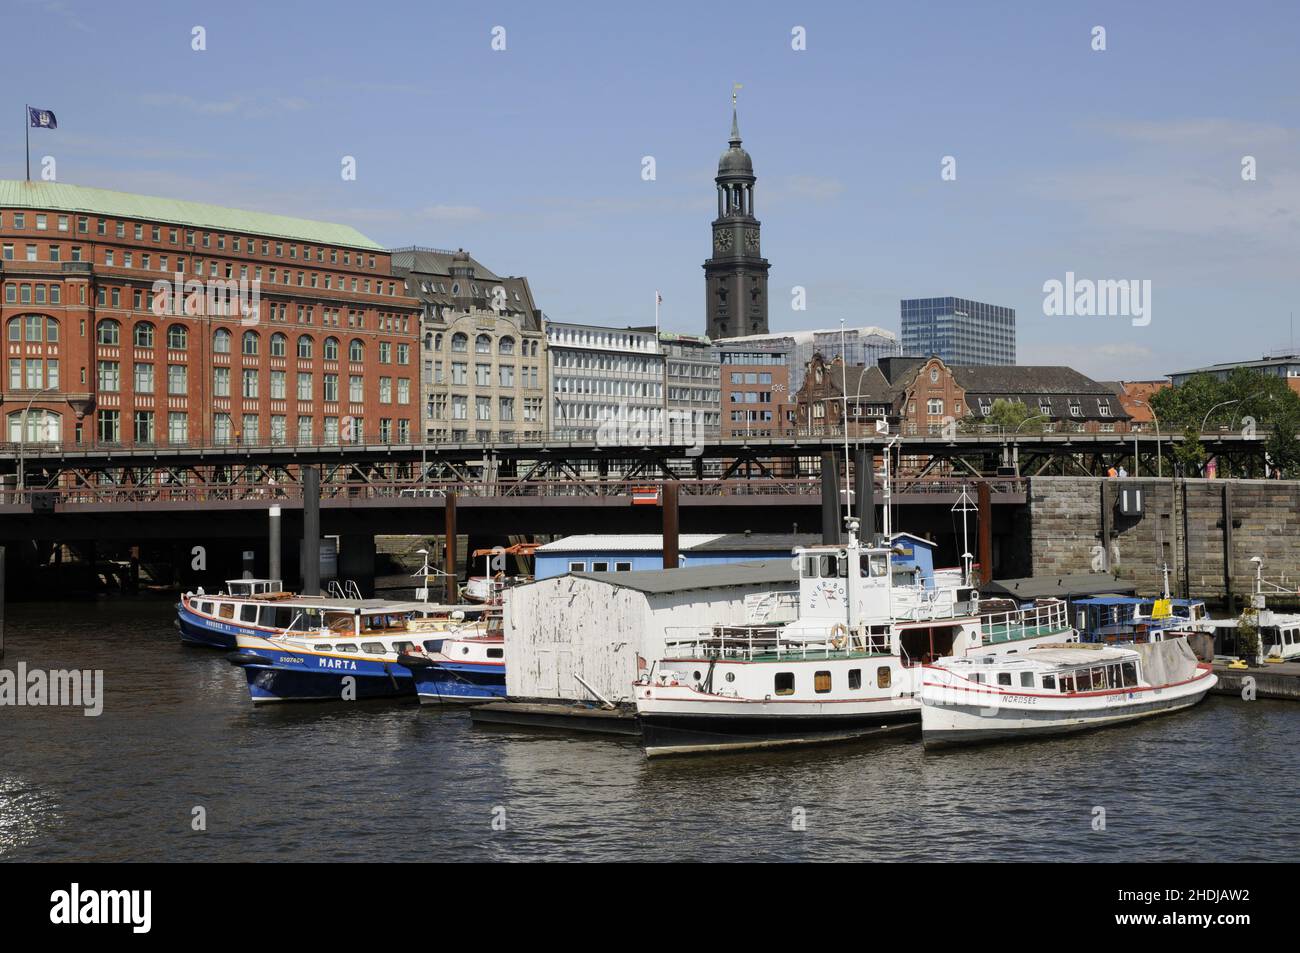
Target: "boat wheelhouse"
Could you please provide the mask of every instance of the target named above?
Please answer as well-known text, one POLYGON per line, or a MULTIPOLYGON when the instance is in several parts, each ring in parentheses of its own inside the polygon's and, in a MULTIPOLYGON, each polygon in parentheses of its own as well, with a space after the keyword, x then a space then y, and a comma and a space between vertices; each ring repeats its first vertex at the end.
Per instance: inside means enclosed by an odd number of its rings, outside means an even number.
POLYGON ((975 743, 1068 733, 1102 727, 1194 706, 1218 682, 1209 665, 1197 661, 1185 638, 1168 639, 1123 647, 1081 643, 1041 646, 1019 654, 945 659, 924 667, 921 691, 923 742, 928 746, 975 743))
POLYGON ((1076 599, 1072 604, 1075 614, 1075 625, 1083 642, 1107 644, 1158 641, 1167 633, 1194 631, 1212 631, 1212 625, 1204 600, 1163 597, 1098 596, 1076 599))

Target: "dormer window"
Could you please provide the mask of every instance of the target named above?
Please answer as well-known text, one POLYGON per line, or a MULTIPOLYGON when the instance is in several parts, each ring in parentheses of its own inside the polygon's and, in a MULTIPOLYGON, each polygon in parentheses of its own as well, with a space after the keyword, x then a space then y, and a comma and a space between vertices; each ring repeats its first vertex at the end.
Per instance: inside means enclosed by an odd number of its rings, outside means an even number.
POLYGON ((1109 417, 1112 415, 1112 411, 1111 407, 1107 401, 1100 401, 1098 407, 1100 416, 1105 417, 1109 417))
POLYGON ((1049 400, 1044 399, 1040 399, 1038 406, 1041 414, 1051 414, 1051 404, 1049 400))
POLYGON ((1071 399, 1069 402, 1070 413, 1072 417, 1082 417, 1082 409, 1081 402, 1077 399, 1071 399))
POLYGON ((992 404, 991 400, 984 398, 980 398, 978 402, 981 415, 986 416, 990 414, 992 408, 992 404))

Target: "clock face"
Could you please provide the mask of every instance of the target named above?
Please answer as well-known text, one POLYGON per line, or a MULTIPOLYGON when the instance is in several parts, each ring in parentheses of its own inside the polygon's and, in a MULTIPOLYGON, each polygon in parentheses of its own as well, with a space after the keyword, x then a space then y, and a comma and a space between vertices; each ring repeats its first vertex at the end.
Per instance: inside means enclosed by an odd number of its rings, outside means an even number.
POLYGON ((751 251, 757 251, 759 247, 759 232, 755 229, 748 229, 745 234, 745 240, 746 248, 751 251))
POLYGON ((732 234, 728 231, 720 231, 715 234, 715 247, 719 250, 725 251, 731 248, 733 239, 732 234))

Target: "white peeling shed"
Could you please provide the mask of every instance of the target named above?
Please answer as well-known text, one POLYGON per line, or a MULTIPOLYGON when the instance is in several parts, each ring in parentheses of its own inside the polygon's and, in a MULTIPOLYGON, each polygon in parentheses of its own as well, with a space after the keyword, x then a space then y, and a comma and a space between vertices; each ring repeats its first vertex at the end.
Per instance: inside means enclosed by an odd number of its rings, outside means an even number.
POLYGON ((716 624, 742 625, 749 621, 745 598, 796 590, 798 575, 790 560, 780 559, 653 571, 572 573, 505 590, 505 651, 507 696, 520 700, 595 700, 574 677, 579 676, 611 702, 631 703, 639 656, 648 665, 665 654, 665 640, 693 637, 716 624))

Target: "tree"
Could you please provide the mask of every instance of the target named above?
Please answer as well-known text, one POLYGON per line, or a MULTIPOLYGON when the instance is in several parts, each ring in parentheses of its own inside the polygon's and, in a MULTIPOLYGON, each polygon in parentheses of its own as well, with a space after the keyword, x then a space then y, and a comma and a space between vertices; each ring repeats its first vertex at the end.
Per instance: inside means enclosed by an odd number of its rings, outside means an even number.
POLYGON ((1000 398, 995 400, 988 415, 979 415, 970 414, 961 421, 960 428, 962 432, 973 433, 995 431, 1011 434, 1018 433, 1041 433, 1046 418, 1034 413, 1021 401, 1013 401, 1000 398))

